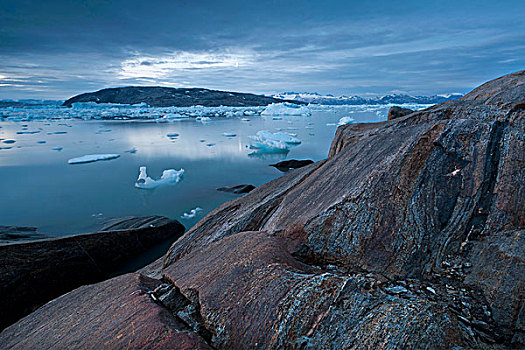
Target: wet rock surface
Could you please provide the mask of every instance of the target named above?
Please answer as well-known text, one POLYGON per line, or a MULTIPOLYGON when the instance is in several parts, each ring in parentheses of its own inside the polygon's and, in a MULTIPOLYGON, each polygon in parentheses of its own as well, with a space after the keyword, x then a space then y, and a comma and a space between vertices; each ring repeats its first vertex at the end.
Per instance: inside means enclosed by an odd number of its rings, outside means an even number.
POLYGON ((30 227, 8 226, 0 226, 0 245, 26 241, 36 240, 40 239, 51 238, 50 236, 37 232, 37 227, 30 227))
MULTIPOLYGON (((166 256, 142 270, 160 288, 150 294, 153 304, 129 318, 126 324, 145 316, 159 305, 172 316, 162 322, 173 331, 181 328, 171 320, 181 320, 193 337, 214 348, 292 349, 431 348, 522 348, 524 344, 525 205, 525 111, 514 106, 525 97, 525 70, 487 83, 458 101, 444 103, 399 119, 373 124, 352 124, 339 127, 327 159, 293 171, 217 208, 173 244, 166 256)), ((95 330, 88 317, 82 316, 75 331, 104 335, 114 329, 111 322, 121 318, 87 300, 83 303, 66 297, 80 292, 94 296, 103 286, 111 286, 110 298, 128 294, 126 288, 111 280, 85 289, 81 288, 48 304, 0 333, 0 341, 15 344, 26 339, 42 347, 68 345, 67 330, 51 331, 46 325, 59 323, 58 312, 65 308, 72 314, 94 309, 101 310, 101 326, 95 330), (51 334, 65 339, 51 341, 51 334)), ((135 323, 133 339, 151 334, 149 323, 135 323)), ((162 348, 162 343, 151 342, 151 348, 162 348)), ((116 299, 106 305, 113 307, 120 302, 116 299)), ((176 348, 179 340, 174 338, 172 344, 176 348)))
POLYGON ((128 261, 148 249, 169 239, 174 240, 184 233, 184 226, 175 220, 155 216, 151 217, 118 219, 99 232, 44 239, 28 242, 0 245, 0 315, 0 328, 4 328, 21 317, 31 312, 44 303, 81 285, 104 280, 128 261))

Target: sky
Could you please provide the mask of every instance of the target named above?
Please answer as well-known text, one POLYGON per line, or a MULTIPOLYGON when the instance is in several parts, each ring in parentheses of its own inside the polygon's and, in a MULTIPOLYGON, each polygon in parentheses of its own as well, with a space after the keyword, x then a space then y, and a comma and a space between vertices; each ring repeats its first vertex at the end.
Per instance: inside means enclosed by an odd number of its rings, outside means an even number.
POLYGON ((525 1, 467 1, 455 0, 381 1, 325 0, 321 1, 175 0, 0 0, 0 99, 64 99, 80 93, 111 87, 139 85, 151 86, 196 87, 267 94, 289 91, 368 96, 395 93, 422 95, 457 92, 465 93, 483 82, 514 71, 525 69, 525 1))

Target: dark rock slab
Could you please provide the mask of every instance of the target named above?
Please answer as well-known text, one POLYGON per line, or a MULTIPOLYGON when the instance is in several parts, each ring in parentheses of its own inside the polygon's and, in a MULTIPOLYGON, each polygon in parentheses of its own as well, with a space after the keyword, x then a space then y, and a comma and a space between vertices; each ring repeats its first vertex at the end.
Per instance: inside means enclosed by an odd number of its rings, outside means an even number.
POLYGON ((174 240, 182 235, 185 229, 179 222, 160 217, 148 217, 120 221, 108 227, 111 231, 104 231, 50 239, 4 245, 0 246, 0 319, 0 329, 5 327, 44 303, 81 285, 102 280, 109 277, 111 273, 137 255, 156 245, 169 240, 174 240))
POLYGON ((270 166, 276 167, 278 169, 284 172, 289 170, 291 169, 295 169, 303 167, 315 163, 311 160, 298 160, 292 159, 290 160, 282 161, 274 164, 270 164, 270 166))
POLYGON ((390 108, 388 112, 387 120, 391 120, 405 116, 410 114, 414 112, 413 110, 407 108, 403 108, 398 106, 394 106, 390 108))
POLYGON ((80 102, 134 104, 145 103, 153 107, 167 107, 171 106, 184 107, 199 105, 208 107, 231 106, 264 106, 273 103, 288 102, 296 104, 305 104, 305 102, 284 100, 260 95, 195 88, 142 87, 121 87, 117 88, 111 88, 89 93, 80 94, 65 101, 63 105, 71 107, 73 103, 80 102))
POLYGON ((128 274, 95 285, 83 286, 41 307, 30 316, 21 320, 16 324, 4 330, 0 335, 0 342, 2 349, 179 349, 211 349, 203 338, 196 334, 181 320, 173 315, 171 311, 153 300, 150 293, 161 285, 160 281, 148 278, 138 274, 128 274), (43 324, 39 319, 46 319, 43 324))
POLYGON ((256 187, 250 184, 240 184, 242 185, 238 185, 230 187, 221 187, 216 189, 219 191, 240 194, 248 193, 254 189, 256 187))

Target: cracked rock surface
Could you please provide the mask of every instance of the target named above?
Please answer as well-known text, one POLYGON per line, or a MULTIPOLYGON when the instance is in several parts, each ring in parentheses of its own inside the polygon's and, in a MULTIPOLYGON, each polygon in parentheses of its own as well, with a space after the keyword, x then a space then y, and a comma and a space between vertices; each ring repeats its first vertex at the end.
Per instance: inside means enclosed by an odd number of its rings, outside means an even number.
POLYGON ((486 83, 458 101, 448 102, 383 123, 345 125, 338 128, 327 159, 291 172, 215 209, 175 243, 163 258, 136 274, 124 276, 74 291, 51 302, 0 333, 0 342, 15 347, 21 341, 27 347, 92 347, 93 337, 111 341, 120 334, 128 340, 139 339, 127 348, 138 348, 148 336, 150 349, 163 348, 168 340, 173 348, 206 347, 225 349, 419 349, 522 348, 525 344, 524 278, 525 274, 525 109, 525 70, 486 83), (64 311, 76 316, 74 327, 62 325, 64 311), (105 292, 108 298, 102 306, 93 297, 105 292), (146 289, 125 278, 151 283, 146 289), (71 295, 86 295, 82 302, 71 295), (88 315, 98 314, 97 323, 88 315), (123 304, 122 311, 111 309, 123 304), (90 333, 86 339, 76 335, 90 333))

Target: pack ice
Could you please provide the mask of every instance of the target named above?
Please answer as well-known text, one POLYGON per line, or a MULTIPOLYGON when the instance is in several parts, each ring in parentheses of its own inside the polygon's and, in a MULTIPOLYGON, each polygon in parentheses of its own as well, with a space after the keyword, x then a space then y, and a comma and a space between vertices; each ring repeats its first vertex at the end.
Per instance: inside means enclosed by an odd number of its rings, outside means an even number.
POLYGON ((261 153, 277 153, 288 152, 292 145, 296 145, 301 143, 301 140, 298 139, 289 134, 284 132, 280 132, 272 133, 266 130, 262 130, 257 132, 255 136, 250 136, 251 140, 250 148, 257 149, 261 153))
POLYGON ((308 107, 294 104, 290 103, 272 103, 265 108, 261 113, 261 115, 272 116, 308 116, 311 114, 308 107))
MULTIPOLYGON (((80 157, 69 159, 68 162, 70 164, 77 164, 94 162, 98 161, 115 159, 121 156, 118 154, 90 154, 92 155, 87 155, 80 157)), ((56 149, 58 148, 53 148, 56 149)))
POLYGON ((146 170, 146 166, 139 167, 139 176, 135 184, 135 188, 146 189, 153 189, 162 186, 175 184, 179 182, 182 178, 185 169, 181 169, 178 171, 174 169, 168 169, 164 170, 161 177, 157 181, 148 176, 146 170))

